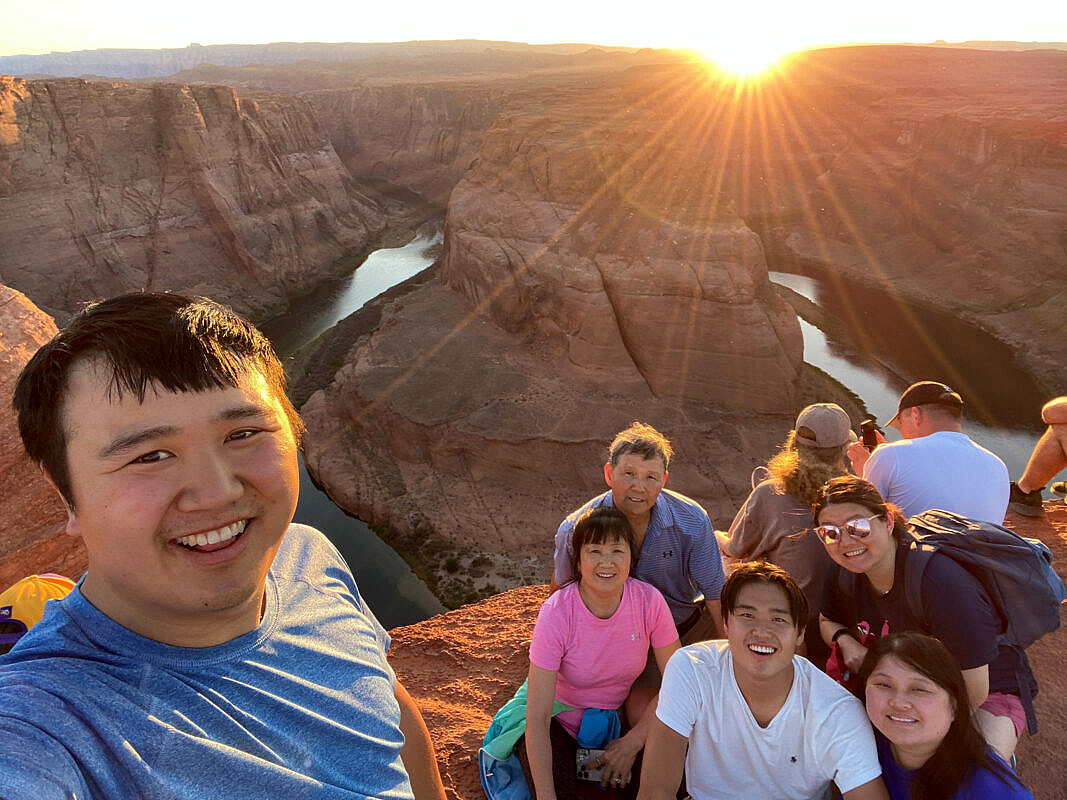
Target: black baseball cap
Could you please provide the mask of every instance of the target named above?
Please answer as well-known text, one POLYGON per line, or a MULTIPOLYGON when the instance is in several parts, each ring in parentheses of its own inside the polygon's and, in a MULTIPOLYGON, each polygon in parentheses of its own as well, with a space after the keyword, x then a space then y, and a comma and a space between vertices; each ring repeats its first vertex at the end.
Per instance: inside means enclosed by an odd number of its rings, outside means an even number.
POLYGON ((887 424, 893 427, 898 427, 900 413, 907 408, 932 404, 941 405, 961 410, 963 403, 961 396, 945 384, 934 381, 921 381, 911 385, 901 396, 896 414, 887 424))

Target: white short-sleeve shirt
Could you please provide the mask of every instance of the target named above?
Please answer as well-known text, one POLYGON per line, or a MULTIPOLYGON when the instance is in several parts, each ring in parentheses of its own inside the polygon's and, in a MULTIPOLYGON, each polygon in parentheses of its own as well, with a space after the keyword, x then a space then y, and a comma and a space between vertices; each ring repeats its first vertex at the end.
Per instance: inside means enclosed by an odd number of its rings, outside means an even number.
POLYGON ((710 641, 684 647, 673 655, 665 671, 656 714, 663 723, 689 740, 686 773, 687 788, 694 800, 732 799, 741 797, 794 798, 798 800, 822 798, 832 780, 844 794, 880 776, 881 772, 874 736, 861 702, 799 655, 793 657, 794 681, 784 705, 766 728, 759 727, 734 678, 732 657, 726 641, 710 641))

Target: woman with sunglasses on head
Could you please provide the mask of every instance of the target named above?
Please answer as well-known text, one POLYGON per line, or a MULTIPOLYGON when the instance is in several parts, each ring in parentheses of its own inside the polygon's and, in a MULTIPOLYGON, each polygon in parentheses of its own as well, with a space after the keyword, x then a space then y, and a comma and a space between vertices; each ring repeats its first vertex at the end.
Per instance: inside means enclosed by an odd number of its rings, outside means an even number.
POLYGON ((870 641, 892 632, 919 631, 939 638, 954 656, 966 683, 968 701, 982 736, 1005 761, 1010 761, 1019 736, 1026 724, 1016 667, 1026 676, 1035 694, 1037 689, 1024 657, 998 645, 1001 622, 981 582, 949 557, 935 553, 924 571, 920 592, 925 618, 916 618, 905 592, 905 571, 909 553, 907 527, 898 509, 886 503, 873 485, 852 475, 831 479, 820 492, 813 507, 815 529, 834 564, 826 573, 820 620, 821 634, 828 645, 836 645, 845 669, 853 675, 858 674, 870 641))
POLYGON ((953 656, 938 639, 910 631, 881 637, 869 650, 859 671, 868 715, 875 728, 883 778, 891 800, 1034 800, 1032 795, 1003 760, 987 747, 974 725, 964 678, 953 656))

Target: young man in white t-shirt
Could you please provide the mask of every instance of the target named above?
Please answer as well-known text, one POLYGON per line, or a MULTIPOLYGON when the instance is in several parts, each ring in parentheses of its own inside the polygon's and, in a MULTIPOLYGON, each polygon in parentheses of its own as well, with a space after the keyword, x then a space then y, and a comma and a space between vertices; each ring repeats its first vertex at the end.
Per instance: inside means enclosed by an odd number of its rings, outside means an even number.
POLYGON ((740 565, 726 582, 721 597, 727 640, 704 642, 682 648, 668 661, 653 725, 647 739, 639 800, 674 800, 685 768, 687 789, 694 800, 743 797, 822 798, 834 782, 846 800, 887 800, 873 734, 862 703, 794 651, 803 638, 807 609, 803 592, 785 571, 768 563, 756 562, 740 565))

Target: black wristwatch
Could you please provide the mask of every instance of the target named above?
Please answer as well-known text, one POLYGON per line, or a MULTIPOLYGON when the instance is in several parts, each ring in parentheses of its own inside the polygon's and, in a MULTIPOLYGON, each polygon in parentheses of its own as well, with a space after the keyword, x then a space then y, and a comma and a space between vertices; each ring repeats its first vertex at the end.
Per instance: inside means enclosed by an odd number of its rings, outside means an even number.
POLYGON ((831 638, 831 643, 835 643, 840 636, 847 635, 857 640, 858 642, 858 638, 852 628, 848 627, 842 627, 833 634, 831 638))

